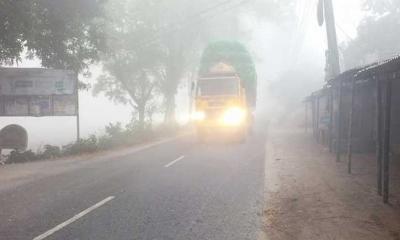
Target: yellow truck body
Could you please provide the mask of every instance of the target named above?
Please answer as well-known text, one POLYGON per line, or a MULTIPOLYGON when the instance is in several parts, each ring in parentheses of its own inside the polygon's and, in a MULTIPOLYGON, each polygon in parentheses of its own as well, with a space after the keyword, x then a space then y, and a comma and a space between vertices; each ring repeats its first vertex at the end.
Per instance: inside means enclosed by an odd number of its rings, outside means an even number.
POLYGON ((195 110, 192 116, 195 123, 199 140, 203 141, 209 138, 214 138, 222 136, 226 136, 233 140, 242 142, 245 141, 246 137, 252 122, 251 112, 246 101, 246 91, 242 84, 241 80, 232 67, 225 65, 218 65, 206 75, 198 77, 194 103, 195 110))

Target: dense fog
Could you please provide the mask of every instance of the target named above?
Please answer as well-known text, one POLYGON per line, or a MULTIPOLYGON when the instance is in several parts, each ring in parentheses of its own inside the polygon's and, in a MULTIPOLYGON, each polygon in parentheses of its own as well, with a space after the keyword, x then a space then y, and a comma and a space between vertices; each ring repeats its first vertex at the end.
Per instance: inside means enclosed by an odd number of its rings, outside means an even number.
MULTIPOLYGON (((303 112, 302 100, 313 91, 319 89, 324 83, 325 69, 326 29, 318 25, 316 16, 317 0, 285 1, 245 1, 234 3, 229 3, 225 6, 215 5, 214 1, 201 1, 186 13, 181 19, 195 19, 178 29, 168 29, 163 31, 173 31, 162 36, 176 35, 180 38, 184 35, 188 40, 178 42, 195 51, 184 73, 177 77, 177 91, 174 95, 176 108, 175 117, 180 124, 184 124, 188 121, 191 101, 189 91, 190 82, 195 78, 199 55, 208 41, 216 39, 234 39, 243 42, 250 51, 256 64, 258 79, 257 121, 261 123, 269 121, 290 122, 301 121, 303 112), (195 39, 190 36, 195 31, 207 32, 195 39), (200 16, 198 10, 205 15, 200 16), (212 6, 216 9, 208 9, 212 6)), ((89 84, 89 89, 80 91, 80 116, 82 136, 102 133, 106 124, 120 122, 125 124, 137 117, 135 110, 127 103, 107 95, 107 87, 93 93, 102 75, 108 75, 104 66, 107 62, 107 57, 89 65, 87 69, 80 74, 80 80, 89 84)), ((358 40, 358 33, 373 15, 373 7, 365 5, 368 1, 358 0, 335 0, 334 5, 342 70, 356 65, 351 56, 356 54, 352 47, 358 40)), ((29 146, 34 149, 50 142, 59 146, 75 140, 75 117, 8 118, 4 117, 0 121, 2 126, 12 123, 20 124, 29 131, 29 146)), ((151 116, 151 122, 156 125, 165 121, 162 95, 154 97, 155 109, 151 116)), ((25 50, 22 58, 11 66, 20 67, 41 67, 41 61, 38 55, 28 59, 25 50)), ((105 6, 105 12, 111 20, 120 14, 114 10, 121 1, 110 1, 105 6)), ((186 9, 189 5, 183 1, 169 4, 165 1, 157 10, 164 9, 170 14, 175 13, 169 8, 175 8, 175 3, 186 9)), ((164 14, 153 12, 145 6, 138 6, 147 10, 145 17, 150 18, 157 16, 172 21, 181 21, 164 14)), ((379 54, 370 53, 360 65, 393 53, 379 54)), ((109 35, 115 35, 109 27, 118 27, 118 22, 113 26, 108 26, 109 35)), ((133 39, 130 43, 134 46, 142 41, 133 39)), ((116 48, 114 41, 109 39, 108 44, 116 48)), ((140 1, 130 1, 132 5, 139 4, 140 1)), ((126 18, 136 16, 128 12, 126 18)), ((123 2, 129 5, 129 0, 123 2)), ((376 1, 370 1, 376 5, 376 1)))

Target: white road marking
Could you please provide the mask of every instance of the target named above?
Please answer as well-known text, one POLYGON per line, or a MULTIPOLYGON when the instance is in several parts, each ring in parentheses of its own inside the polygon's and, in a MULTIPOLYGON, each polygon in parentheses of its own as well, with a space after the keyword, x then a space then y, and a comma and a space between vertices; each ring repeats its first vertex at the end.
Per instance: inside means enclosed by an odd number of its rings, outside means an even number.
POLYGON ((41 240, 46 238, 65 227, 70 224, 83 217, 84 216, 97 208, 98 208, 115 198, 114 196, 110 196, 92 206, 81 212, 64 222, 51 229, 44 233, 34 238, 33 240, 41 240))
POLYGON ((184 158, 184 156, 182 156, 169 163, 164 166, 165 168, 169 168, 171 166, 184 158))

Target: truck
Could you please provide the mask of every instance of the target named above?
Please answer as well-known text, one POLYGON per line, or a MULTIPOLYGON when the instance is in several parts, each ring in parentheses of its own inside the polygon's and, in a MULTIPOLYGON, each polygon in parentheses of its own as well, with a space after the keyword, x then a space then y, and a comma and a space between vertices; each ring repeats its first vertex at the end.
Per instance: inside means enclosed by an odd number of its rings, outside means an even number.
POLYGON ((223 41, 210 44, 203 53, 201 64, 197 80, 194 86, 194 111, 192 115, 195 124, 198 140, 203 142, 210 138, 215 138, 218 136, 227 136, 232 140, 239 142, 245 142, 249 133, 251 133, 254 120, 254 112, 256 104, 256 77, 254 64, 249 54, 242 44, 235 42, 230 42, 223 41))

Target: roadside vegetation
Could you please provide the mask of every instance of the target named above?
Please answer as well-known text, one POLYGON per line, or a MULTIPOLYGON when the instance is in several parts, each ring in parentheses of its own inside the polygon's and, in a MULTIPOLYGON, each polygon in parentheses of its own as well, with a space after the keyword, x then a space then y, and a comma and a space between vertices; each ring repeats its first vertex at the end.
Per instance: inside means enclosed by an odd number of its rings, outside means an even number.
POLYGON ((63 157, 106 150, 118 147, 128 146, 152 140, 162 136, 173 134, 176 130, 175 112, 178 104, 175 98, 181 83, 189 84, 196 78, 202 50, 210 42, 222 39, 231 39, 246 44, 251 39, 241 31, 241 14, 256 13, 257 17, 264 20, 281 21, 279 15, 287 15, 293 8, 285 3, 293 0, 287 0, 282 4, 272 0, 264 1, 256 1, 252 4, 246 4, 242 1, 226 1, 216 2, 212 0, 191 1, 183 0, 160 1, 152 0, 145 1, 129 0, 80 0, 71 2, 67 0, 21 1, 5 0, 0 2, 0 29, 0 67, 12 65, 17 65, 27 59, 39 61, 42 67, 46 68, 74 70, 79 76, 91 77, 91 66, 98 66, 102 70, 99 76, 79 84, 79 90, 91 89, 94 95, 102 94, 115 103, 129 106, 134 118, 133 123, 123 126, 119 123, 106 125, 104 134, 100 136, 93 135, 64 146, 52 146, 51 140, 38 151, 13 151, 6 156, 5 163, 18 163, 48 159, 55 159, 63 157), (164 120, 162 127, 154 127, 151 123, 154 115, 161 116, 164 120), (222 23, 216 26, 215 21, 222 23))
POLYGON ((138 123, 134 122, 124 126, 120 123, 111 123, 105 127, 105 133, 99 136, 91 135, 85 138, 81 138, 80 140, 63 146, 45 145, 36 152, 31 150, 22 151, 14 150, 9 153, 4 160, 4 164, 22 163, 46 160, 60 159, 66 157, 92 153, 109 150, 117 148, 134 146, 139 144, 156 140, 165 137, 176 135, 181 128, 177 125, 173 125, 152 127, 147 123, 143 129, 138 123))
POLYGON ((23 1, 5 0, 0 2, 0 28, 0 66, 15 65, 28 58, 40 61, 41 65, 46 68, 64 69, 73 70, 81 76, 91 76, 90 67, 96 65, 102 69, 100 76, 88 83, 81 82, 80 89, 93 87, 93 94, 103 94, 115 103, 128 105, 137 117, 137 122, 143 126, 154 113, 162 114, 166 124, 175 124, 175 114, 177 103, 175 97, 182 82, 191 82, 196 77, 202 50, 209 42, 222 39, 230 39, 243 42, 246 46, 250 39, 241 29, 241 16, 249 13, 256 14, 258 18, 271 21, 281 21, 281 16, 290 15, 294 7, 287 3, 294 0, 274 1, 254 1, 251 5, 244 1, 226 1, 202 0, 197 1, 177 0, 163 1, 149 0, 145 1, 129 0, 83 0, 73 1, 65 0, 23 1), (216 21, 222 24, 216 25, 216 21))
MULTIPOLYGON (((0 2, 0 43, 0 67, 19 64, 25 59, 38 60, 43 68, 67 69, 75 71, 80 76, 91 76, 90 69, 93 65, 100 67, 101 73, 96 79, 80 84, 80 90, 92 87, 93 94, 101 94, 116 103, 129 106, 135 117, 135 126, 108 125, 104 136, 92 136, 63 147, 47 145, 39 152, 12 152, 8 157, 7 162, 22 162, 31 160, 55 158, 62 156, 101 150, 145 140, 159 133, 147 125, 154 115, 162 116, 166 124, 173 126, 175 122, 175 111, 178 104, 175 98, 181 83, 189 84, 196 78, 201 60, 201 52, 209 43, 224 40, 237 41, 247 46, 251 44, 252 32, 245 27, 244 17, 253 16, 258 20, 277 24, 284 29, 291 29, 298 25, 294 16, 296 5, 294 0, 267 1, 224 1, 204 0, 195 1, 181 0, 160 1, 152 0, 143 1, 131 0, 80 0, 76 1, 60 0, 26 1, 4 0, 0 2)), ((396 1, 362 0, 363 7, 368 14, 359 26, 357 37, 341 47, 346 68, 365 64, 386 58, 400 49, 398 33, 400 4, 396 1)), ((284 87, 272 86, 275 93, 293 88, 293 84, 305 84, 301 79, 320 79, 297 71, 288 71, 281 74, 279 82, 287 81, 284 87)), ((287 105, 297 107, 293 102, 298 102, 305 95, 301 90, 290 95, 292 100, 287 105)), ((284 117, 293 110, 285 106, 281 109, 284 117)), ((258 54, 250 51, 251 56, 258 54)), ((283 101, 279 99, 281 107, 283 101)))

